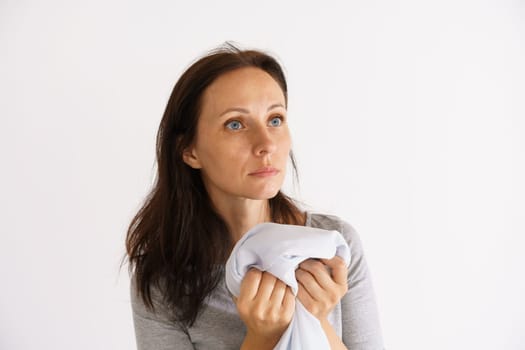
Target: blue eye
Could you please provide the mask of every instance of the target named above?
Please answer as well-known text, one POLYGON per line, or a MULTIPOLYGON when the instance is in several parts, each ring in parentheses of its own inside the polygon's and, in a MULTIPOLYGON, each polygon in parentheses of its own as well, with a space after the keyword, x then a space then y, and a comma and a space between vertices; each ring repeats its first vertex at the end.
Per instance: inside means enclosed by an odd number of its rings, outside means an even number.
POLYGON ((242 125, 239 121, 235 120, 233 120, 231 121, 226 123, 226 127, 232 130, 238 130, 240 129, 242 125))
POLYGON ((270 124, 275 127, 280 126, 282 124, 283 120, 283 118, 279 116, 280 117, 275 117, 271 119, 270 124))

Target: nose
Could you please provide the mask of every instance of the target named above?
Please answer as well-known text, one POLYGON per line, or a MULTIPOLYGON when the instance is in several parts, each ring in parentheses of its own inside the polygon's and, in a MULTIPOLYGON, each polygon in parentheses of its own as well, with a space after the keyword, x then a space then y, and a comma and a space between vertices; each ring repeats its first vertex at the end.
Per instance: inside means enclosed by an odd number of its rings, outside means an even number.
POLYGON ((276 151, 277 147, 275 136, 271 132, 268 127, 264 126, 260 126, 262 127, 258 127, 255 133, 253 141, 254 149, 254 154, 257 156, 262 156, 272 154, 276 151))

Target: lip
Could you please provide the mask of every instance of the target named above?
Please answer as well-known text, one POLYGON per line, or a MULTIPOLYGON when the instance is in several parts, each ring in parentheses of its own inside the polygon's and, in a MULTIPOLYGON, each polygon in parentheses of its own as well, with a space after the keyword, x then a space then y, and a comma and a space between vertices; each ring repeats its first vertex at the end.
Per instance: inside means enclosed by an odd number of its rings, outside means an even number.
POLYGON ((249 175, 265 177, 266 176, 271 176, 276 175, 279 171, 278 169, 271 167, 264 167, 262 168, 257 170, 249 174, 249 175))

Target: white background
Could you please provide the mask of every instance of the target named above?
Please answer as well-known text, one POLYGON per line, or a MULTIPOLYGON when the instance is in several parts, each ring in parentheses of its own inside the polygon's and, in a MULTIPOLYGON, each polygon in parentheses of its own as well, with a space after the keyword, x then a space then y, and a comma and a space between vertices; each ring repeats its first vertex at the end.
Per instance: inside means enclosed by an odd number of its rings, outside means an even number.
POLYGON ((360 233, 373 276, 387 349, 525 349, 525 238, 525 102, 525 3, 507 0, 290 2, 208 1, 45 1, 1 0, 0 5, 0 199, 0 349, 133 349, 135 344, 129 299, 127 265, 119 271, 127 226, 154 180, 154 145, 157 128, 169 94, 179 75, 194 59, 227 40, 265 50, 277 56, 286 69, 290 90, 289 113, 293 140, 300 171, 300 187, 295 193, 288 178, 286 188, 315 210, 336 214, 350 222, 360 233))

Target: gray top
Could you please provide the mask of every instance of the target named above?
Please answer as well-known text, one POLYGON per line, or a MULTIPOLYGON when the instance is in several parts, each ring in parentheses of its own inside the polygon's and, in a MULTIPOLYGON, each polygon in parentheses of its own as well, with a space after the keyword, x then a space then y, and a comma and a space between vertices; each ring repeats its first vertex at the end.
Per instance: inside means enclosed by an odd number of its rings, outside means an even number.
MULTIPOLYGON (((224 279, 208 299, 196 321, 192 327, 183 327, 170 321, 169 312, 162 304, 162 298, 158 290, 152 288, 152 296, 156 312, 149 311, 135 292, 135 275, 131 279, 131 303, 138 350, 198 350, 211 349, 216 350, 239 349, 246 333, 246 329, 225 286, 224 279)), ((352 226, 336 216, 306 212, 306 226, 339 231, 345 238, 351 250, 351 261, 348 274, 348 291, 329 316, 329 320, 349 350, 381 350, 383 346, 378 314, 371 279, 358 234, 352 226)))

